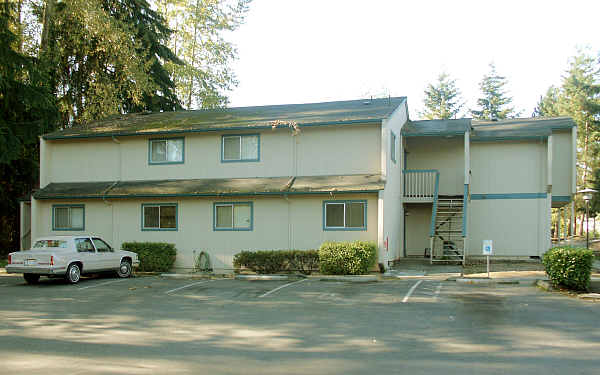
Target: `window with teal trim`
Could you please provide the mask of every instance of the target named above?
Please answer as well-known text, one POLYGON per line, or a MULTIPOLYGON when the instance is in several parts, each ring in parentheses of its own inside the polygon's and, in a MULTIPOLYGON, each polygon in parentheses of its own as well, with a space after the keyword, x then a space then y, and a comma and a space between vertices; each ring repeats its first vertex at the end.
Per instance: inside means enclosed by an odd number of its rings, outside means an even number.
POLYGON ((366 229, 366 209, 367 205, 366 201, 326 201, 324 204, 324 229, 329 230, 362 230, 366 229))
POLYGON ((222 136, 222 151, 221 158, 223 162, 250 161, 259 161, 260 139, 259 134, 250 134, 246 135, 232 135, 222 136))
POLYGON ((252 230, 253 226, 253 209, 252 202, 226 202, 222 203, 214 203, 214 230, 252 230))
POLYGON ((396 160, 396 135, 392 132, 391 131, 390 146, 390 151, 391 159, 395 164, 396 160))
POLYGON ((149 140, 149 164, 166 164, 183 163, 184 159, 184 138, 170 138, 168 139, 153 139, 149 140))
POLYGON ((85 225, 84 224, 85 220, 84 217, 84 205, 54 205, 52 219, 53 217, 53 230, 84 230, 85 225))
POLYGON ((142 230, 177 230, 177 204, 142 204, 142 230))

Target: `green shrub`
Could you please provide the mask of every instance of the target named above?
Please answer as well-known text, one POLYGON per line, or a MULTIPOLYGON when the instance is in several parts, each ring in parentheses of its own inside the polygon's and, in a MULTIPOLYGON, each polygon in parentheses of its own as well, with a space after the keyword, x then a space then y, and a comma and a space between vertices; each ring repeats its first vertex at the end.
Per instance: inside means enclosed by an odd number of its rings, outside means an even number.
POLYGON ((165 272, 170 270, 175 261, 177 251, 174 244, 164 243, 142 242, 126 242, 122 244, 122 249, 125 250, 137 253, 140 263, 138 271, 145 272, 165 272))
POLYGON ((260 274, 265 274, 289 271, 298 271, 304 274, 310 274, 318 265, 318 252, 315 250, 266 250, 264 251, 243 251, 235 255, 233 263, 235 268, 239 270, 240 268, 244 267, 260 274))
POLYGON ((375 265, 377 248, 374 242, 357 241, 353 242, 324 242, 319 249, 320 271, 324 274, 345 274, 352 275, 367 274, 371 268, 375 265))
POLYGON ((556 286, 560 285, 570 289, 579 290, 587 290, 589 286, 592 268, 593 256, 593 252, 584 248, 564 247, 556 247, 545 253, 542 259, 546 272, 552 283, 556 286))

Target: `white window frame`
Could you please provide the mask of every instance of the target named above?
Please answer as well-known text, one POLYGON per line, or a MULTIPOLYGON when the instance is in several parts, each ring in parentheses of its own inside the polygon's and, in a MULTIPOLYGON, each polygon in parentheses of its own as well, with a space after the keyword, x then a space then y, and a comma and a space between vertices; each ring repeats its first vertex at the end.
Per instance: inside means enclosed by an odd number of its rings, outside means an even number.
POLYGON ((260 161, 260 134, 256 133, 257 134, 237 134, 223 135, 221 143, 221 162, 225 163, 234 162, 256 162, 260 161), (243 153, 242 147, 243 141, 241 140, 245 137, 256 137, 257 141, 256 158, 246 159, 242 157, 243 153), (225 159, 225 138, 239 138, 239 153, 240 157, 236 159, 225 159))

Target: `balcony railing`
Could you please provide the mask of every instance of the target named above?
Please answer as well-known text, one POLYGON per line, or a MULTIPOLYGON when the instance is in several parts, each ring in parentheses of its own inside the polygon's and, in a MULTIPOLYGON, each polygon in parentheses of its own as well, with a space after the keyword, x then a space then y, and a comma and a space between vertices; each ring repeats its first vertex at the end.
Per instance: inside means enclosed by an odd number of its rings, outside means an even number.
POLYGON ((439 171, 435 170, 403 170, 403 177, 404 197, 419 200, 432 200, 437 196, 439 185, 439 171))

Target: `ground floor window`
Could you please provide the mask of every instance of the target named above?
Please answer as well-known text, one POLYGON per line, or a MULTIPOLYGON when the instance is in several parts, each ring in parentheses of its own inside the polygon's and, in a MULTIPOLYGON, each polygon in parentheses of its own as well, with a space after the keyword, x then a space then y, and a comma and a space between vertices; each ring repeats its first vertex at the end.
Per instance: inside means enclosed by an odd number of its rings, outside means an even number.
POLYGON ((367 222, 367 200, 337 200, 335 201, 323 201, 323 214, 324 230, 366 230, 367 222))
POLYGON ((52 208, 53 212, 52 219, 53 230, 57 231, 60 230, 76 230, 83 231, 85 227, 84 205, 54 205, 52 208))
POLYGON ((224 202, 220 203, 214 203, 214 230, 236 230, 243 231, 241 230, 249 231, 253 229, 253 206, 252 202, 224 202))
POLYGON ((142 204, 142 230, 177 230, 177 226, 178 222, 177 217, 177 204, 142 204))

